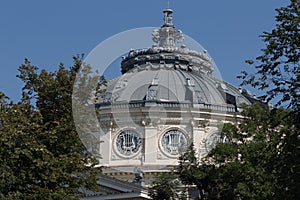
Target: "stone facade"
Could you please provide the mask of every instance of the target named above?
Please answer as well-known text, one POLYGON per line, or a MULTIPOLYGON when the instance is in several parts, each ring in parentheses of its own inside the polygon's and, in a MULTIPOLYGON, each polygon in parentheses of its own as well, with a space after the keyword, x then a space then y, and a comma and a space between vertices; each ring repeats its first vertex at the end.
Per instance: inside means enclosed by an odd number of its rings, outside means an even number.
POLYGON ((133 178, 134 170, 137 166, 146 174, 164 172, 178 164, 178 157, 190 142, 194 143, 199 158, 203 158, 216 142, 221 142, 227 140, 219 135, 222 125, 226 122, 237 123, 240 118, 239 112, 243 103, 249 104, 257 100, 246 92, 241 90, 213 76, 214 66, 212 60, 204 49, 200 52, 189 49, 185 46, 176 46, 177 42, 183 40, 183 33, 173 26, 172 10, 166 9, 164 13, 164 23, 160 29, 153 31, 153 40, 155 44, 148 49, 136 50, 130 50, 127 56, 123 57, 121 69, 123 75, 110 81, 108 85, 106 95, 97 103, 96 107, 101 128, 101 143, 99 149, 102 158, 100 162, 102 166, 109 167, 103 172, 114 176, 129 180, 133 178), (126 176, 119 175, 124 172, 126 176))

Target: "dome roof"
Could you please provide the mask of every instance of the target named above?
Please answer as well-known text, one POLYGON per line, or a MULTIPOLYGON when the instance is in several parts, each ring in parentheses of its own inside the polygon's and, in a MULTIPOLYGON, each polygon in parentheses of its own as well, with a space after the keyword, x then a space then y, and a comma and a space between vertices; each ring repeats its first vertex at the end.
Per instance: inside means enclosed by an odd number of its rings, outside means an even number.
POLYGON ((123 75, 114 79, 109 81, 106 93, 99 103, 105 104, 137 102, 170 102, 199 104, 222 105, 233 105, 237 108, 243 103, 250 104, 256 99, 246 92, 239 89, 213 76, 214 66, 211 59, 205 50, 200 52, 186 48, 184 45, 177 47, 176 43, 183 40, 183 35, 181 31, 176 29, 172 24, 172 12, 164 11, 164 24, 160 29, 152 31, 153 40, 156 44, 147 49, 137 50, 130 50, 127 56, 123 58, 121 65, 121 71, 123 75))
POLYGON ((250 102, 239 89, 225 82, 206 74, 201 74, 179 69, 173 69, 171 65, 169 69, 164 68, 158 69, 153 69, 149 66, 145 66, 145 69, 136 69, 126 73, 121 76, 114 79, 109 82, 106 94, 102 101, 108 103, 128 102, 137 101, 152 101, 188 103, 198 103, 218 105, 232 104, 238 106, 243 103, 250 104, 250 102))

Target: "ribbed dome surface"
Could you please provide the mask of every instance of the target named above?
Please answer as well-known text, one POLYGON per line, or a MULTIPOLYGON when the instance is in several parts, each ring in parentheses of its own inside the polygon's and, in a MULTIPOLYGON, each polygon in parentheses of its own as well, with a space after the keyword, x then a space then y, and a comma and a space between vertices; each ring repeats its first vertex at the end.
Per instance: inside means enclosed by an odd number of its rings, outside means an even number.
POLYGON ((116 102, 122 102, 139 101, 152 100, 170 102, 180 102, 201 103, 217 105, 223 105, 228 104, 228 95, 233 96, 238 107, 242 103, 250 104, 250 102, 241 93, 238 89, 231 85, 215 78, 204 74, 195 74, 195 73, 178 69, 160 69, 158 70, 151 70, 133 71, 126 73, 119 77, 110 81, 107 89, 107 93, 105 98, 107 102, 115 103, 116 102))

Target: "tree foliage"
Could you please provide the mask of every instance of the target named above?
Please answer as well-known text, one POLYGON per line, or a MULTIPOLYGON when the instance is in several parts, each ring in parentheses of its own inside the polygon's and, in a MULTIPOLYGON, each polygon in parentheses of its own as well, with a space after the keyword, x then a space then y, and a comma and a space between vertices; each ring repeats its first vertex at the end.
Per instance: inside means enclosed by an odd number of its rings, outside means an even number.
MULTIPOLYGON (((22 90, 22 98, 20 102, 7 104, 4 109, 2 108, 0 114, 0 118, 2 126, 0 126, 0 167, 1 171, 0 186, 0 199, 77 199, 81 194, 81 186, 93 190, 97 187, 96 183, 97 175, 102 169, 93 167, 98 163, 85 149, 77 134, 72 115, 72 93, 75 76, 82 64, 80 56, 74 56, 74 66, 67 70, 61 63, 58 70, 54 72, 48 72, 44 70, 39 71, 38 67, 34 66, 26 59, 24 64, 20 66, 18 77, 24 82, 24 86, 22 90)), ((1 99, 5 96, 1 94, 1 99)))
POLYGON ((186 199, 186 197, 185 188, 179 187, 182 185, 174 172, 169 172, 171 173, 166 173, 160 174, 152 184, 150 188, 150 196, 155 200, 169 200, 182 199, 186 199))
MULTIPOLYGON (((218 143, 209 153, 204 159, 198 160, 192 143, 188 148, 179 158, 179 164, 174 170, 176 176, 172 179, 177 180, 187 188, 194 186, 198 189, 199 199, 220 199, 224 200, 239 199, 290 199, 292 200, 300 198, 300 163, 299 159, 300 153, 299 148, 300 142, 297 138, 298 132, 293 123, 289 114, 292 111, 281 108, 277 109, 262 108, 257 104, 250 106, 245 106, 242 114, 245 118, 237 126, 230 123, 224 125, 221 135, 225 136, 229 139, 224 143, 218 143)), ((160 178, 156 186, 159 190, 161 194, 169 194, 172 189, 172 185, 166 183, 165 180, 160 178)), ((172 182, 169 176, 168 182, 172 182)))
POLYGON ((245 120, 240 123, 237 128, 229 124, 225 124, 223 131, 223 135, 243 135, 240 137, 232 137, 232 140, 223 144, 219 144, 210 152, 203 165, 204 166, 209 166, 213 165, 218 167, 214 169, 218 177, 211 177, 214 183, 214 188, 217 192, 219 199, 232 199, 236 198, 247 199, 295 199, 299 197, 300 163, 298 159, 300 155, 299 150, 299 142, 296 138, 298 133, 293 124, 291 119, 285 116, 291 111, 280 109, 262 109, 257 104, 250 107, 246 107, 243 113, 245 120))
POLYGON ((299 109, 300 95, 300 19, 300 2, 297 0, 290 0, 290 4, 286 7, 283 7, 276 9, 277 13, 276 20, 276 27, 270 32, 264 32, 261 36, 266 46, 262 51, 263 54, 257 57, 255 61, 251 60, 245 61, 256 68, 256 74, 248 74, 245 70, 240 77, 244 79, 243 85, 250 85, 266 92, 266 94, 262 98, 268 101, 274 100, 278 105, 285 104, 293 109, 299 109))

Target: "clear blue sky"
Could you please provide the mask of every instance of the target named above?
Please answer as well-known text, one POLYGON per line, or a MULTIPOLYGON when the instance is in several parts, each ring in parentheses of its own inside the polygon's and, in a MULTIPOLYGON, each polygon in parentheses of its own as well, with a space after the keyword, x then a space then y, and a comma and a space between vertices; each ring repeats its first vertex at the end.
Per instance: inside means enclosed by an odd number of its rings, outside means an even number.
MULTIPOLYGON (((45 69, 53 71, 58 68, 59 63, 63 63, 67 66, 72 65, 72 55, 83 53, 87 54, 102 41, 115 34, 130 29, 142 27, 159 27, 162 23, 162 11, 166 6, 166 0, 118 0, 60 1, 56 0, 48 1, 29 0, 25 1, 13 1, 1 1, 0 6, 0 56, 1 60, 0 67, 0 90, 16 101, 20 98, 22 83, 15 77, 18 73, 17 69, 23 62, 25 58, 29 58, 33 64, 45 69)), ((237 86, 241 82, 236 77, 245 67, 244 60, 254 58, 259 55, 263 44, 258 36, 264 31, 270 31, 275 25, 275 8, 288 5, 288 0, 253 0, 249 1, 241 0, 214 1, 190 0, 171 0, 171 7, 174 11, 174 20, 175 26, 204 46, 213 58, 217 65, 224 80, 237 86)))

